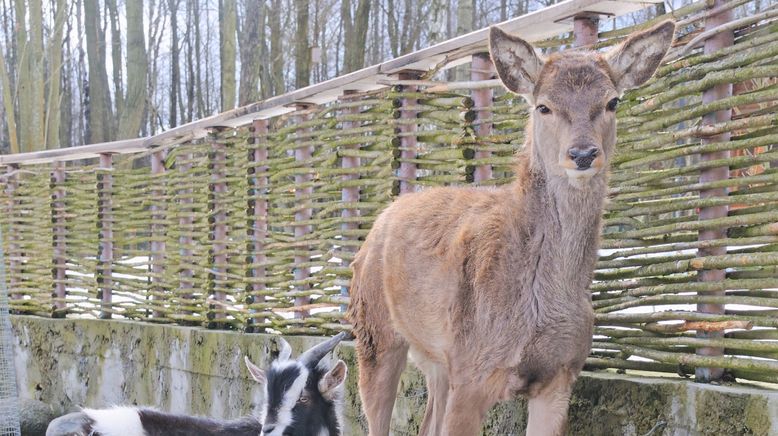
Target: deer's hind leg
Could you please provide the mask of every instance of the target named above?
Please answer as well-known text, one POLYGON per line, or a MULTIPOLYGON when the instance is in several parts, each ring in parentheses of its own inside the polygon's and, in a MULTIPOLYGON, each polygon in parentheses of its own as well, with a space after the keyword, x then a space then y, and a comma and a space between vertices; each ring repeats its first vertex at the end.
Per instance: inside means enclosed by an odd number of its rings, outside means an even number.
POLYGON ((416 365, 424 374, 426 379, 428 395, 424 417, 419 434, 421 436, 434 436, 443 435, 442 429, 448 394, 449 386, 447 369, 444 365, 429 361, 423 361, 421 357, 411 349, 411 353, 412 359, 416 365))
POLYGON ((352 266, 354 271, 348 317, 354 326, 353 331, 355 338, 359 375, 358 385, 363 408, 368 422, 369 436, 387 436, 389 432, 390 422, 400 376, 406 365, 409 345, 403 337, 394 330, 383 292, 381 279, 382 275, 380 262, 368 263, 365 258, 369 256, 363 251, 358 254, 352 266))

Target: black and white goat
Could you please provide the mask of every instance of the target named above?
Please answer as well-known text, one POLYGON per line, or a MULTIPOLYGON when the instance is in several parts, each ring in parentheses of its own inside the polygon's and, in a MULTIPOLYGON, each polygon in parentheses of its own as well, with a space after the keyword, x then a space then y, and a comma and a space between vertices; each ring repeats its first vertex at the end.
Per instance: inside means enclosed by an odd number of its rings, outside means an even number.
POLYGON ((280 339, 280 351, 278 357, 266 371, 256 366, 245 356, 245 363, 253 379, 265 386, 265 403, 260 418, 246 417, 234 420, 222 420, 165 413, 150 408, 134 407, 118 407, 107 409, 86 409, 57 418, 49 424, 46 436, 227 436, 303 436, 341 436, 340 416, 342 416, 343 386, 347 371, 345 363, 341 359, 331 366, 323 358, 344 338, 345 332, 313 347, 302 354, 295 360, 290 359, 291 347, 284 339, 280 339))

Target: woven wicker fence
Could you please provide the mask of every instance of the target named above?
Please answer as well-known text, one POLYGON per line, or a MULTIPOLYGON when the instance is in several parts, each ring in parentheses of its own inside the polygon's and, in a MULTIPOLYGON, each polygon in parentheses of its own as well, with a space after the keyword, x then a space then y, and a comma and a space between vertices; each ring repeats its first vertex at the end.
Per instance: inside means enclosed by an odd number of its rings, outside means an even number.
MULTIPOLYGON (((235 128, 213 129, 205 139, 89 161, 7 167, 2 184, 2 227, 13 310, 17 313, 45 316, 121 317, 133 320, 291 334, 325 334, 350 328, 343 321, 350 276, 348 265, 377 215, 396 194, 446 184, 502 184, 510 181, 514 153, 521 147, 528 106, 519 98, 505 93, 492 76, 488 60, 475 55, 472 67, 473 82, 444 82, 442 74, 404 75, 382 90, 350 94, 323 106, 299 105, 293 113, 235 128)), ((778 12, 772 2, 756 13, 750 1, 735 1, 713 12, 734 9, 735 19, 722 28, 735 31, 734 45, 713 51, 702 49, 708 2, 696 2, 671 14, 679 23, 677 41, 656 78, 625 96, 619 110, 619 145, 614 161, 600 258, 591 293, 598 321, 589 366, 692 374, 696 367, 725 368, 727 376, 778 383, 778 148, 778 12), (702 98, 706 88, 732 83, 733 95, 709 101, 702 98), (732 109, 730 121, 702 120, 704 114, 732 109)), ((615 44, 630 32, 667 17, 660 17, 630 28, 601 32, 597 48, 615 44)), ((550 52, 571 45, 572 34, 537 43, 550 52)))

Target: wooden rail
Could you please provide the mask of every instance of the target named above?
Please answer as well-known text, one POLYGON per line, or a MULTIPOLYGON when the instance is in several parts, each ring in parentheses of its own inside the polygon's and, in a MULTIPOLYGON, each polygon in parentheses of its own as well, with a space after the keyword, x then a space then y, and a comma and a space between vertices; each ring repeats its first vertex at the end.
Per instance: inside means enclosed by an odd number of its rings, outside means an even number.
MULTIPOLYGON (((335 78, 259 102, 241 107, 170 129, 154 136, 59 149, 0 156, 0 165, 19 164, 35 164, 93 158, 97 158, 104 153, 126 154, 139 152, 155 147, 180 143, 207 136, 209 129, 220 127, 233 127, 245 125, 257 119, 266 119, 293 111, 297 103, 322 104, 334 101, 346 91, 366 91, 385 87, 382 82, 403 71, 428 71, 438 67, 449 68, 469 62, 473 54, 487 52, 487 27, 355 72, 335 78)), ((573 18, 579 15, 612 17, 619 16, 642 9, 662 0, 568 0, 495 25, 531 41, 537 41, 573 30, 573 18)))

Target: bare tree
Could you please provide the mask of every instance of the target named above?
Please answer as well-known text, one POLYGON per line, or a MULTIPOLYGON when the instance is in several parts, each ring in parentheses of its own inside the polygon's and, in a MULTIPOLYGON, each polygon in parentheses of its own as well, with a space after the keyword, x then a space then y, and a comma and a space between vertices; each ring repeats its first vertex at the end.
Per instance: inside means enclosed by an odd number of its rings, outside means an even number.
POLYGON ((260 44, 260 26, 264 24, 264 16, 260 16, 263 8, 259 0, 245 0, 245 11, 244 16, 239 34, 240 56, 240 72, 239 105, 242 106, 260 99, 259 85, 261 72, 264 68, 261 61, 262 57, 262 44, 260 44))
POLYGON ((64 0, 56 0, 55 19, 53 32, 50 40, 48 49, 49 57, 49 62, 48 94, 46 99, 45 118, 46 132, 44 141, 47 149, 51 149, 60 147, 60 132, 62 89, 61 84, 63 61, 63 55, 62 46, 65 23, 67 16, 68 8, 64 0))
POLYGON ((295 87, 298 89, 308 86, 310 82, 311 52, 308 39, 309 29, 309 0, 294 0, 296 14, 295 41, 295 87))
POLYGON ((94 143, 109 141, 112 137, 110 128, 112 118, 112 114, 105 62, 105 36, 99 24, 100 17, 97 0, 84 0, 84 12, 88 62, 89 70, 89 107, 88 111, 89 129, 89 142, 94 143))
POLYGON ((126 63, 127 79, 127 90, 119 121, 118 138, 130 138, 138 136, 146 107, 146 99, 148 62, 146 54, 142 3, 134 1, 126 1, 127 33, 127 59, 126 63))
POLYGON ((236 0, 220 0, 219 8, 220 16, 220 50, 221 72, 221 110, 225 111, 235 107, 236 83, 235 76, 236 71, 235 67, 236 51, 236 37, 237 15, 236 0))
POLYGON ((355 71, 364 67, 366 47, 365 42, 367 38, 367 34, 370 14, 370 0, 358 0, 356 10, 353 19, 351 17, 351 0, 342 0, 342 6, 341 10, 344 29, 344 73, 355 71))

